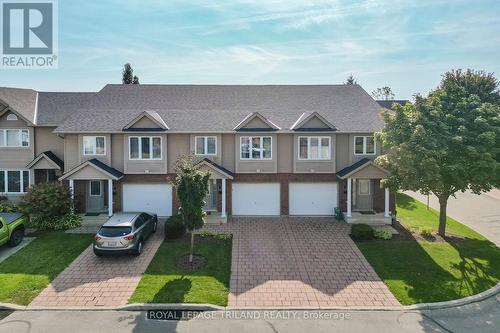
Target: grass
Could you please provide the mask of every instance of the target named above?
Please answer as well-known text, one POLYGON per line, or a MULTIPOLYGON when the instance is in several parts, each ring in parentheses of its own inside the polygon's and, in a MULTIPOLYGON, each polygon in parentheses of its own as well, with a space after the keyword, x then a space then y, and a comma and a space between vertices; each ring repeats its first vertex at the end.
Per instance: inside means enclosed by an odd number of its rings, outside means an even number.
POLYGON ((28 245, 1 263, 0 264, 0 302, 13 303, 23 305, 27 305, 63 270, 91 243, 92 239, 89 235, 81 234, 68 234, 61 232, 45 232, 37 235, 37 238, 28 245))
MULTIPOLYGON (((492 287, 500 282, 500 250, 492 243, 479 234, 457 221, 449 218, 446 232, 466 238, 462 240, 436 243, 426 241, 404 240, 380 241, 356 242, 359 248, 381 278, 400 302, 405 305, 410 304, 451 300, 476 294, 492 287)), ((397 203, 398 216, 406 227, 431 227, 436 231, 438 224, 438 213, 434 210, 427 210, 425 205, 404 194, 398 194, 397 203)))
POLYGON ((177 267, 175 262, 178 257, 189 253, 189 240, 183 239, 164 242, 160 247, 128 303, 207 303, 225 306, 228 298, 231 263, 231 240, 215 240, 208 238, 197 238, 195 242, 195 254, 203 256, 207 259, 207 266, 194 271, 185 270, 177 267))

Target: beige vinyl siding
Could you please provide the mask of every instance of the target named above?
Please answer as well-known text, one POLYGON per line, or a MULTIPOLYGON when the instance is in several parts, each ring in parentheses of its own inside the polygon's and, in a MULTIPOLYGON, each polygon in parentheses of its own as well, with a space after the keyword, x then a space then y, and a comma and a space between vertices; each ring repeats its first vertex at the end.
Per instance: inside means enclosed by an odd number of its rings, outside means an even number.
MULTIPOLYGON (((300 134, 294 134, 293 145, 293 153, 294 173, 335 173, 335 140, 335 135, 327 135, 319 133, 302 133, 300 134), (330 138, 330 158, 326 160, 300 160, 298 157, 299 149, 299 145, 298 143, 299 137, 326 137, 330 138)), ((314 118, 310 120, 314 120, 314 118)))
POLYGON ((279 153, 277 147, 277 135, 273 133, 263 132, 252 132, 250 133, 239 133, 235 135, 235 145, 236 165, 235 169, 236 173, 277 173, 277 157, 279 153), (256 160, 249 160, 241 159, 240 150, 240 138, 245 136, 260 137, 270 136, 272 139, 272 159, 256 160))
POLYGON ((351 157, 349 138, 349 134, 336 134, 336 146, 335 144, 336 150, 335 154, 336 170, 338 171, 350 165, 351 157))
POLYGON ((8 112, 0 117, 0 129, 27 129, 29 132, 29 147, 0 147, 0 169, 25 169, 26 165, 34 159, 34 145, 35 147, 34 138, 35 136, 33 127, 28 126, 18 115, 18 120, 6 120, 7 116, 12 113, 8 112))
POLYGON ((301 126, 299 127, 303 129, 312 128, 329 128, 327 124, 325 124, 322 120, 315 116, 314 116, 301 126))
POLYGON ((233 134, 222 134, 222 145, 221 149, 222 153, 222 166, 232 172, 235 172, 235 135, 233 134))
POLYGON ((256 116, 252 119, 246 124, 241 128, 260 128, 258 129, 267 128, 271 128, 268 124, 258 117, 256 116))
POLYGON ((207 158, 215 162, 216 163, 221 164, 222 158, 221 159, 222 153, 222 135, 220 134, 211 134, 205 133, 207 134, 191 134, 190 137, 190 153, 194 155, 198 158, 207 158), (214 155, 195 155, 196 149, 196 143, 195 138, 198 137, 213 137, 215 136, 216 138, 216 154, 214 155))
POLYGON ((167 135, 162 133, 136 133, 132 134, 127 134, 123 135, 123 139, 124 173, 129 174, 166 174, 167 170, 168 154, 170 149, 168 149, 171 136, 169 135, 167 141, 167 135), (162 158, 157 160, 131 160, 129 156, 129 137, 162 137, 162 158))
POLYGON ((293 173, 293 134, 280 134, 277 136, 278 140, 277 149, 278 173, 293 173))
POLYGON ((64 139, 60 137, 56 134, 52 133, 56 127, 35 127, 35 156, 37 156, 41 153, 46 151, 50 151, 54 153, 58 157, 62 160, 64 156, 64 139))
POLYGON ((77 134, 66 134, 64 137, 64 162, 65 172, 70 170, 79 165, 80 157, 79 159, 80 150, 78 144, 79 140, 77 134))
POLYGON ((189 155, 190 151, 190 134, 168 134, 168 139, 167 152, 168 156, 167 160, 168 164, 167 170, 169 174, 175 172, 176 163, 179 157, 189 155))
POLYGON ((150 119, 148 117, 144 116, 131 126, 131 128, 143 128, 141 129, 148 128, 159 128, 158 124, 154 122, 150 119))
POLYGON ((111 166, 116 169, 123 172, 124 170, 124 164, 125 154, 123 153, 126 146, 125 147, 124 139, 122 134, 112 134, 111 137, 111 166))

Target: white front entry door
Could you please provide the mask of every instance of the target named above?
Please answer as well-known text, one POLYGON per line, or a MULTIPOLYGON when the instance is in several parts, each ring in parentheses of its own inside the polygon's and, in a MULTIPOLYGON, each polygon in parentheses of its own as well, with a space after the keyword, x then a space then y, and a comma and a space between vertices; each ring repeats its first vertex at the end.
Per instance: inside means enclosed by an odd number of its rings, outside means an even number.
POLYGON ((334 215, 334 208, 338 207, 338 186, 336 182, 332 182, 328 183, 289 183, 289 215, 296 215, 313 216, 316 215, 334 215))
POLYGON ((136 211, 151 212, 163 217, 170 216, 172 215, 172 186, 168 184, 123 184, 123 211, 136 212, 136 211))
POLYGON ((249 216, 253 216, 257 215, 264 216, 269 216, 280 215, 280 183, 232 183, 232 215, 249 216))

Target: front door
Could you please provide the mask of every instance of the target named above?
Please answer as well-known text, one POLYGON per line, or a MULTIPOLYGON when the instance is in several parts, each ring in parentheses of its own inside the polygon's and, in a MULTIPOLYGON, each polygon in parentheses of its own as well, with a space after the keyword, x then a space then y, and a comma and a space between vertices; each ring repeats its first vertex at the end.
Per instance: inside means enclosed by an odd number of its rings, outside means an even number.
POLYGON ((217 209, 217 205, 216 198, 217 190, 216 181, 214 180, 210 180, 209 183, 209 192, 205 200, 206 202, 204 209, 206 211, 216 211, 217 209))
POLYGON ((372 186, 372 181, 368 179, 356 179, 355 186, 356 196, 355 205, 355 209, 361 211, 368 211, 372 210, 373 206, 372 205, 373 199, 372 195, 373 191, 372 186))
POLYGON ((104 181, 98 180, 90 180, 87 184, 87 193, 86 208, 87 212, 101 212, 105 211, 104 198, 104 191, 105 187, 104 185, 104 181))

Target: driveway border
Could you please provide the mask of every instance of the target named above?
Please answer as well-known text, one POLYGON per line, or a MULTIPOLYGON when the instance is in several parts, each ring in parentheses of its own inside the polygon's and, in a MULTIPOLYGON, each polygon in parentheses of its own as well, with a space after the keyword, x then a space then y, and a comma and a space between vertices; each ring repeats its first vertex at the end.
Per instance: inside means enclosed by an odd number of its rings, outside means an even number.
POLYGON ((52 307, 32 306, 30 307, 7 303, 0 303, 0 310, 29 311, 59 310, 76 311, 100 311, 105 310, 128 311, 145 311, 153 309, 158 310, 167 310, 171 309, 184 310, 218 311, 231 310, 243 310, 247 311, 254 310, 366 310, 389 311, 414 310, 430 310, 450 308, 475 303, 494 296, 500 293, 500 282, 497 285, 489 289, 478 294, 455 300, 449 301, 430 303, 421 303, 412 305, 396 307, 337 307, 321 306, 317 307, 313 306, 295 307, 297 306, 285 307, 259 307, 258 309, 231 307, 225 307, 209 304, 177 303, 136 303, 123 306, 107 306, 85 307, 52 307))

